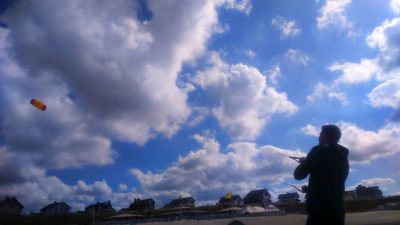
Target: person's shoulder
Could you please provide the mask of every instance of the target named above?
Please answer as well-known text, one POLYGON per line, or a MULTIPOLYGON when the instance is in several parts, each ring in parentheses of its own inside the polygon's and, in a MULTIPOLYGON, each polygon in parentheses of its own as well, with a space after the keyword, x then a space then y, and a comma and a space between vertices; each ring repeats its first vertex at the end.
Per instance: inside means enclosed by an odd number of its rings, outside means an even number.
POLYGON ((315 151, 327 149, 329 148, 329 146, 325 144, 317 144, 319 145, 314 145, 316 146, 312 147, 311 151, 315 151))
POLYGON ((310 154, 317 154, 323 150, 324 148, 324 146, 322 145, 316 145, 312 147, 309 153, 310 154))
POLYGON ((343 156, 347 157, 349 153, 349 151, 346 147, 339 144, 338 145, 337 143, 336 148, 343 156))

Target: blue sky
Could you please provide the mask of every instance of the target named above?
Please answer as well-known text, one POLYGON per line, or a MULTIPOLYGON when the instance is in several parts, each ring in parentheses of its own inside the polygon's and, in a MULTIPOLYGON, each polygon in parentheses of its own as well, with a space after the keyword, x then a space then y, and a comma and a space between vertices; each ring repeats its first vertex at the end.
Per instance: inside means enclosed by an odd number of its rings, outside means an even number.
POLYGON ((342 130, 342 144, 350 149, 351 172, 346 184, 348 190, 360 184, 380 187, 386 195, 400 194, 400 174, 395 164, 400 158, 400 75, 400 0, 258 1, 240 0, 174 1, 6 1, 1 4, 0 17, 0 104, 0 196, 14 195, 22 202, 27 212, 34 211, 53 201, 66 201, 75 210, 80 210, 91 203, 110 200, 117 209, 129 206, 134 198, 155 198, 158 208, 179 196, 194 196, 198 205, 213 204, 227 192, 243 195, 254 189, 268 188, 274 199, 279 194, 294 190, 284 183, 302 184, 307 181, 294 181, 292 173, 297 164, 286 156, 304 156, 317 141, 320 126, 327 123, 337 124, 342 130), (47 111, 40 111, 28 104, 31 98, 38 98, 47 104, 47 111))

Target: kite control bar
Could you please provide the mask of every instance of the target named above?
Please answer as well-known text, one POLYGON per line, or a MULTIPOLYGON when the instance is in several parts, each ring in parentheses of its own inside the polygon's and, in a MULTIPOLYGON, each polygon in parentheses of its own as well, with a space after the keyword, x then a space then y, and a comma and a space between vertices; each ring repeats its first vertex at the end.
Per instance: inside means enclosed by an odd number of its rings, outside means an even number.
POLYGON ((302 157, 296 157, 290 156, 288 157, 294 160, 299 163, 301 163, 302 159, 303 160, 305 159, 302 157))
MULTIPOLYGON (((294 185, 284 182, 283 183, 288 185, 303 193, 307 193, 308 190, 308 186, 306 185, 304 185, 300 187, 298 187, 294 185)), ((305 157, 301 157, 287 156, 290 158, 294 160, 299 163, 302 163, 304 161, 305 157)))
POLYGON ((308 186, 306 185, 301 186, 301 188, 298 187, 294 185, 284 182, 283 183, 288 185, 303 193, 307 193, 308 190, 308 186))

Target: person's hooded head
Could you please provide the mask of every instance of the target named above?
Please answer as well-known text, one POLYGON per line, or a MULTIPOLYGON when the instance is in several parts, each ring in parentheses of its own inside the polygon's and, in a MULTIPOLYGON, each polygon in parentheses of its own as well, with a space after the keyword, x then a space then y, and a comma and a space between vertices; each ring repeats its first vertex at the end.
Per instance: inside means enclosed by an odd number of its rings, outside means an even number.
POLYGON ((335 125, 331 124, 329 124, 321 127, 321 130, 319 138, 319 143, 322 144, 327 144, 331 145, 336 144, 338 143, 341 137, 341 131, 339 127, 335 125))

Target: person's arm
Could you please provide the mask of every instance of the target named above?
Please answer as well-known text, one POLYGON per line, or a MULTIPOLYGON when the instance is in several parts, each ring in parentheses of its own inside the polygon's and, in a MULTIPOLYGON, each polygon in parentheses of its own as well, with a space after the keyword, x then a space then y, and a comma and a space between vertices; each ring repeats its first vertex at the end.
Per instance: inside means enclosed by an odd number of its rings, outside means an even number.
POLYGON ((347 151, 345 165, 345 180, 346 180, 349 174, 350 167, 349 162, 347 158, 348 154, 348 149, 347 151))
POLYGON ((294 173, 294 177, 296 180, 300 180, 306 178, 311 171, 314 167, 318 158, 316 156, 318 152, 315 146, 308 154, 304 161, 300 163, 300 165, 295 169, 294 173))

